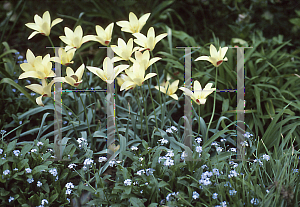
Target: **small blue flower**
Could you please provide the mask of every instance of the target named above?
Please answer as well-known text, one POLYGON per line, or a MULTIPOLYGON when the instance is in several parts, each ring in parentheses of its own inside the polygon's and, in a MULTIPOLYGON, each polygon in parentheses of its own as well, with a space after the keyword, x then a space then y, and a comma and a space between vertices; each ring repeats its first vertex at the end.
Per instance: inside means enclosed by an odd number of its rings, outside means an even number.
POLYGON ((31 173, 32 171, 32 169, 28 168, 25 169, 26 173, 31 173))
POLYGON ((23 96, 25 94, 21 93, 20 92, 20 96, 23 96))
POLYGON ((16 92, 16 89, 12 89, 13 92, 16 92))
POLYGON ((41 187, 42 186, 42 182, 38 181, 37 184, 38 187, 41 187))
POLYGON ((48 201, 45 199, 44 198, 41 202, 41 206, 42 205, 48 204, 48 201))
POLYGON ((27 182, 30 183, 34 182, 34 179, 33 178, 29 178, 28 177, 27 182))
POLYGON ((229 194, 231 195, 235 195, 237 191, 236 192, 233 188, 233 190, 229 190, 229 194))
POLYGON ((3 174, 6 175, 10 174, 10 170, 5 170, 4 169, 3 174))
POLYGON ((20 152, 19 150, 14 150, 13 152, 15 156, 18 156, 20 152))
POLYGON ((251 204, 256 205, 258 205, 259 201, 257 198, 252 198, 251 200, 251 204))
POLYGON ((199 194, 195 191, 193 193, 193 197, 192 195, 193 199, 195 199, 199 198, 199 194))
POLYGON ((19 121, 20 126, 22 123, 22 121, 19 121))
POLYGON ((217 199, 218 194, 216 193, 215 192, 212 196, 213 199, 217 199))
POLYGON ((18 79, 17 79, 15 80, 14 81, 14 82, 18 83, 18 79))
POLYGON ((9 203, 14 200, 14 197, 10 196, 9 200, 8 198, 9 203))
POLYGON ((131 185, 131 182, 133 182, 129 179, 127 179, 124 181, 124 185, 127 186, 131 185))

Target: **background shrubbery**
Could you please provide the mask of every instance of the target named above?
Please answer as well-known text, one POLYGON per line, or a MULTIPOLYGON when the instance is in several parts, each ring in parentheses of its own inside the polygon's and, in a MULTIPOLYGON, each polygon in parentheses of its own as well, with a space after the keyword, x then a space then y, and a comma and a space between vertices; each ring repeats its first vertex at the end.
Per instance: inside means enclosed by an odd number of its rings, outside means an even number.
MULTIPOLYGON (((300 2, 273 0, 225 0, 221 1, 201 0, 173 1, 113 1, 48 1, 40 3, 33 1, 13 1, 1 2, 0 23, 0 102, 2 109, 0 116, 0 129, 4 130, 1 147, 8 161, 1 161, 0 174, 10 171, 9 178, 17 180, 22 187, 11 187, 8 181, 2 177, 1 181, 5 186, 0 194, 8 206, 9 190, 24 200, 30 197, 34 205, 40 205, 44 198, 53 205, 67 204, 64 185, 71 180, 75 185, 73 197, 87 191, 92 192, 93 196, 90 204, 116 204, 142 206, 148 206, 152 203, 177 206, 218 205, 223 201, 240 206, 244 203, 253 204, 257 198, 262 206, 297 206, 299 198, 299 177, 297 173, 298 163, 297 153, 300 142, 299 117, 300 106, 299 63, 300 41, 298 37, 300 26, 300 2), (245 116, 246 130, 254 135, 251 139, 246 137, 246 147, 248 162, 242 162, 233 168, 228 159, 235 158, 234 153, 230 148, 235 148, 236 93, 217 93, 216 110, 208 140, 204 139, 201 145, 203 149, 201 162, 184 162, 180 157, 183 150, 183 117, 184 96, 180 94, 180 100, 175 103, 165 96, 166 104, 156 112, 165 120, 158 129, 150 122, 150 143, 146 132, 139 134, 146 123, 139 120, 138 102, 144 102, 133 92, 118 92, 116 99, 116 120, 119 135, 117 142, 121 147, 117 154, 122 162, 117 168, 109 166, 109 160, 105 164, 97 162, 100 156, 105 156, 106 140, 105 93, 66 93, 62 95, 63 102, 68 108, 63 108, 63 135, 68 145, 64 154, 66 159, 71 156, 71 160, 63 164, 52 161, 45 162, 40 159, 52 154, 45 151, 52 148, 54 123, 53 102, 51 98, 43 98, 45 107, 38 107, 35 103, 35 95, 24 86, 38 82, 34 79, 26 80, 17 80, 22 71, 19 65, 25 60, 27 48, 35 54, 43 56, 52 52, 48 39, 41 35, 37 35, 30 40, 26 40, 32 31, 24 25, 32 21, 35 14, 41 15, 49 10, 52 20, 59 17, 65 20, 53 28, 50 35, 55 46, 64 46, 58 37, 64 34, 63 28, 67 26, 73 30, 77 25, 81 25, 85 34, 95 34, 95 24, 105 27, 112 22, 127 20, 129 12, 134 12, 138 17, 150 11, 151 15, 141 32, 145 35, 149 27, 154 26, 156 35, 165 32, 169 35, 155 46, 154 56, 163 58, 156 64, 163 82, 169 73, 173 79, 180 79, 180 86, 184 85, 184 50, 176 48, 180 46, 201 47, 192 50, 192 78, 204 85, 215 78, 215 69, 205 61, 193 62, 200 55, 209 55, 209 45, 214 44, 217 48, 227 46, 254 47, 245 51, 245 116), (36 188, 28 187, 27 179, 31 177, 24 170, 28 167, 33 170, 32 176, 36 182, 40 179, 46 183, 55 178, 48 173, 44 174, 36 170, 57 168, 59 175, 59 183, 42 188, 40 193, 35 194, 36 188), (207 172, 217 169, 222 173, 219 178, 215 173, 211 180, 216 184, 203 189, 199 187, 204 164, 208 165, 207 172), (165 166, 161 163, 157 163, 160 156, 165 156, 162 151, 175 150, 175 166, 165 166), (86 171, 82 170, 83 162, 89 158, 93 159, 96 164, 86 171), (143 169, 154 169, 153 174, 137 176, 136 172, 143 169), (91 145, 83 147, 76 140, 81 137, 85 138, 91 145), (72 163, 77 163, 78 174, 66 167, 72 163), (228 179, 232 169, 244 175, 228 179), (176 126, 179 131, 172 133, 164 132, 172 126, 176 126), (169 141, 165 148, 158 143, 163 137, 169 141), (20 150, 22 155, 16 157, 12 150, 20 150), (40 140, 44 143, 42 148, 35 146, 40 140), (126 178, 133 183, 129 186, 124 185, 126 178), (179 192, 179 196, 166 202, 167 198, 175 197, 175 192, 179 192), (194 199, 195 192, 200 193, 200 200, 194 199), (96 195, 92 188, 85 185, 88 181, 96 190, 96 195), (129 150, 133 145, 139 147, 137 151, 129 150), (86 105, 89 123, 83 110, 86 105), (222 153, 217 152, 217 146, 224 148, 222 153), (211 198, 218 191, 218 199, 211 198), (33 148, 39 151, 28 154, 33 148), (21 167, 16 163, 25 160, 21 167), (133 185, 134 182, 150 184, 133 185), (229 194, 237 190, 235 197, 229 194), (13 172, 15 167, 19 169, 18 173, 13 172), (216 147, 210 143, 218 143, 216 147)), ((228 61, 218 68, 218 89, 236 89, 236 49, 229 49, 227 53, 228 61)), ((81 65, 79 52, 86 65, 100 66, 106 54, 106 49, 99 49, 99 44, 95 42, 87 42, 77 51, 72 68, 76 69, 81 65)), ((105 89, 107 84, 86 70, 81 88, 105 89)), ((205 104, 200 106, 201 116, 205 123, 209 122, 212 112, 213 96, 209 96, 205 104)), ((123 32, 115 23, 111 44, 116 44, 119 36, 127 42, 131 35, 123 32)), ((193 112, 193 130, 196 137, 198 128, 198 106, 194 105, 193 112)), ((196 150, 196 142, 193 156, 198 157, 200 152, 196 150)), ((147 113, 152 114, 152 107, 147 107, 147 113)), ((146 102, 152 104, 148 92, 146 102)), ((159 85, 154 78, 150 85, 159 85)), ((158 93, 152 89, 156 98, 158 93)), ((64 84, 65 89, 71 86, 64 84)))

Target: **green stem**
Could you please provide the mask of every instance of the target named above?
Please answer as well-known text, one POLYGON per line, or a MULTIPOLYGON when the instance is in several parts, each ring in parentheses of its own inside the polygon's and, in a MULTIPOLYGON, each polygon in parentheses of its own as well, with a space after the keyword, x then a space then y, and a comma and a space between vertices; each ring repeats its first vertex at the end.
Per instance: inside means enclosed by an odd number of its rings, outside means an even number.
POLYGON ((143 88, 142 92, 143 91, 141 95, 142 95, 144 104, 145 117, 146 121, 146 126, 148 141, 149 144, 150 142, 149 131, 148 124, 148 120, 146 108, 147 108, 146 103, 145 96, 146 98, 146 91, 144 89, 144 85, 142 85, 142 90, 143 88))
MULTIPOLYGON (((216 94, 217 92, 215 91, 214 95, 214 99, 213 112, 208 126, 206 134, 205 139, 208 140, 208 135, 209 129, 211 125, 214 115, 215 111, 216 96, 216 94)), ((217 90, 217 66, 216 69, 215 82, 216 90, 217 90)))
MULTIPOLYGON (((159 100, 161 109, 162 109, 162 105, 161 94, 160 86, 160 82, 159 79, 160 81, 158 70, 156 64, 157 63, 152 64, 154 65, 156 70, 157 76, 157 84, 159 88, 159 100)), ((154 57, 153 53, 154 52, 150 51, 152 58, 154 57)))
POLYGON ((140 117, 141 131, 141 137, 143 137, 143 129, 142 125, 143 115, 141 105, 139 99, 138 92, 137 91, 137 87, 133 90, 135 90, 135 95, 137 100, 140 113, 140 117))
MULTIPOLYGON (((76 118, 80 121, 78 116, 76 116, 74 112, 68 107, 64 104, 62 103, 61 103, 63 107, 64 105, 64 109, 69 120, 70 122, 71 119, 68 113, 67 112, 68 109, 71 113, 72 112, 73 115, 77 117, 76 118)), ((72 125, 76 135, 76 137, 79 137, 78 133, 75 127, 73 122, 71 122, 72 125)), ((54 101, 52 102, 55 102, 53 97, 49 97, 54 101)))
POLYGON ((198 114, 199 118, 198 129, 198 133, 196 137, 198 137, 200 133, 200 120, 201 122, 200 117, 200 113, 201 105, 199 105, 199 110, 198 108, 199 113, 198 114))
POLYGON ((50 43, 54 50, 54 55, 55 53, 55 48, 53 43, 50 37, 48 36, 47 36, 50 42, 50 43))
MULTIPOLYGON (((96 150, 95 147, 95 145, 93 141, 91 133, 89 124, 88 115, 86 111, 86 107, 84 107, 84 111, 86 118, 88 128, 89 136, 90 136, 92 140, 91 141, 92 145, 91 148, 92 150, 96 150)), ((84 106, 84 104, 81 95, 80 97, 80 93, 79 95, 80 99, 83 106, 84 106)))
POLYGON ((150 92, 151 99, 153 111, 154 111, 156 126, 157 129, 158 127, 157 118, 156 114, 156 110, 154 109, 156 109, 154 105, 152 94, 149 81, 147 81, 148 83, 148 89, 150 92))

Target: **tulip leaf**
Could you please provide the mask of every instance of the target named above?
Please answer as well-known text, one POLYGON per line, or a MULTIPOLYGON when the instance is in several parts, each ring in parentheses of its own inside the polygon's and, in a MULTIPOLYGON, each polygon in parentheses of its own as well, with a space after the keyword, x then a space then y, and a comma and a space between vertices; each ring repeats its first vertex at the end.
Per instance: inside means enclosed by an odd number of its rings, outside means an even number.
POLYGON ((32 97, 26 90, 11 79, 9 78, 3 78, 0 82, 0 84, 5 83, 9 84, 16 88, 22 93, 35 105, 36 105, 36 103, 34 99, 32 97))

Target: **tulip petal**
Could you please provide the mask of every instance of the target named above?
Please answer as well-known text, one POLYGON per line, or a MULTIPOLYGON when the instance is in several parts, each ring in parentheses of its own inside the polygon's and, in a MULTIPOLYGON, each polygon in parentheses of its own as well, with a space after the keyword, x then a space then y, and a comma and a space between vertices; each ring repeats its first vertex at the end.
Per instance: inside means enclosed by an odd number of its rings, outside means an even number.
POLYGON ((39 32, 33 31, 35 32, 32 32, 30 36, 29 35, 28 40, 35 36, 35 35, 41 33, 39 32))
POLYGON ((36 102, 39 106, 43 106, 44 108, 44 105, 42 101, 42 97, 44 96, 40 96, 36 98, 36 102))
POLYGON ((75 74, 78 78, 78 80, 79 82, 82 78, 84 72, 85 66, 83 63, 77 70, 75 73, 75 74))
POLYGON ((57 24, 63 21, 63 19, 59 18, 58 18, 54 20, 51 25, 51 28, 57 24))
POLYGON ((158 35, 155 39, 155 44, 156 44, 162 39, 168 35, 167 33, 165 33, 158 35))
POLYGON ((197 58, 196 57, 195 61, 203 60, 207 60, 208 61, 209 60, 209 56, 201 56, 197 58))
POLYGON ((76 75, 75 74, 72 68, 68 67, 67 66, 66 72, 67 76, 71 77, 72 75, 76 75))
POLYGON ((223 59, 226 54, 226 53, 228 49, 228 47, 223 47, 225 48, 221 48, 221 53, 220 51, 221 55, 220 59, 223 59))
POLYGON ((218 57, 218 53, 214 45, 211 44, 210 47, 210 56, 213 57, 218 57))
POLYGON ((50 27, 51 19, 49 11, 45 11, 47 12, 44 12, 43 17, 43 21, 47 23, 48 23, 48 24, 50 27))
POLYGON ((74 33, 74 37, 82 38, 83 35, 83 31, 81 26, 79 24, 75 29, 74 33))
POLYGON ((39 94, 43 95, 43 86, 38 84, 30 84, 32 85, 24 86, 27 88, 39 94))
POLYGON ((38 24, 32 23, 28 23, 24 25, 31 29, 39 31, 40 30, 40 26, 36 25, 38 24))
POLYGON ((169 96, 176 100, 178 100, 178 96, 176 94, 173 94, 169 96))
POLYGON ((178 88, 186 93, 184 94, 191 97, 193 97, 193 92, 190 90, 186 88, 182 87, 178 88))

